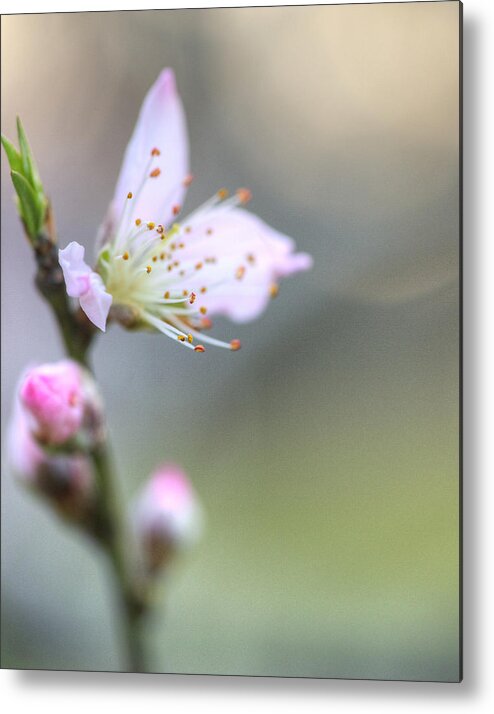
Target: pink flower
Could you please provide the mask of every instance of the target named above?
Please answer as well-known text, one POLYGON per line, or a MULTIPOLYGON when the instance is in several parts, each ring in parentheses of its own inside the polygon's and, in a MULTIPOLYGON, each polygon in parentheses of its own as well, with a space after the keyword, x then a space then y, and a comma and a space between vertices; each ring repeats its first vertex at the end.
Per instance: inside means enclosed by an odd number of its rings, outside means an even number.
POLYGON ((148 563, 152 569, 162 565, 172 552, 179 548, 190 545, 199 537, 202 524, 202 512, 195 493, 185 474, 177 465, 163 465, 150 478, 137 503, 136 522, 137 529, 148 563))
POLYGON ((80 428, 84 417, 85 403, 82 372, 80 367, 77 363, 70 360, 63 360, 56 363, 45 364, 31 369, 27 372, 22 380, 19 392, 20 400, 30 419, 32 431, 41 442, 56 445, 61 444, 75 435, 80 428))
POLYGON ((101 329, 105 328, 110 303, 135 316, 135 323, 162 332, 192 350, 203 352, 205 347, 196 340, 237 351, 240 341, 223 342, 203 333, 210 326, 209 315, 222 314, 237 322, 244 322, 258 317, 278 290, 278 280, 311 267, 313 259, 305 253, 296 253, 293 240, 271 228, 259 218, 241 208, 251 198, 248 190, 240 189, 229 199, 223 189, 186 218, 177 223, 186 191, 192 179, 188 172, 188 144, 184 113, 172 70, 165 69, 151 88, 143 103, 136 127, 125 154, 114 196, 100 231, 101 248, 95 274, 85 265, 83 247, 73 242, 59 255, 69 294, 79 298, 87 315, 101 329))

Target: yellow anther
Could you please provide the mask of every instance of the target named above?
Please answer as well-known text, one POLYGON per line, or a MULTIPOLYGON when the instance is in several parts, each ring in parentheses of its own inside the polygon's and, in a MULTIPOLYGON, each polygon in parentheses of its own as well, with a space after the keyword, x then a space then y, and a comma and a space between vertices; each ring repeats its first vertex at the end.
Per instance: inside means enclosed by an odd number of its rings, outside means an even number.
POLYGON ((192 344, 193 342, 193 338, 192 334, 189 333, 187 337, 189 343, 192 344))
POLYGON ((182 335, 178 335, 178 340, 182 342, 185 342, 186 337, 182 335))
POLYGON ((129 255, 128 251, 125 251, 123 255, 122 256, 123 260, 127 260, 129 259, 129 255))
POLYGON ((132 192, 129 192, 127 195, 127 199, 132 199, 133 195, 132 192))
POLYGON ((148 221, 147 226, 149 230, 153 230, 155 227, 155 223, 153 222, 149 222, 148 221))
POLYGON ((159 156, 160 154, 161 153, 159 149, 155 147, 156 148, 153 148, 151 152, 151 156, 159 156))
POLYGON ((151 273, 152 269, 153 268, 149 265, 147 266, 146 267, 146 271, 148 274, 151 273))
POLYGON ((161 172, 161 168, 157 167, 151 171, 149 175, 151 178, 155 178, 159 176, 161 172))
POLYGON ((206 293, 207 289, 206 286, 204 286, 200 288, 200 292, 203 294, 206 293))
POLYGON ((244 277, 246 270, 244 266, 240 266, 236 271, 235 275, 236 279, 240 280, 244 277))
POLYGON ((171 298, 170 297, 170 292, 168 291, 167 290, 164 294, 164 298, 167 299, 171 298))
POLYGON ((201 306, 199 310, 202 315, 205 315, 207 312, 207 308, 205 306, 201 306))
POLYGON ((141 221, 142 222, 140 218, 137 218, 135 221, 135 225, 137 226, 141 225, 141 221))
POLYGON ((270 285, 269 292, 271 297, 274 298, 278 295, 279 291, 279 286, 275 283, 274 283, 270 285))

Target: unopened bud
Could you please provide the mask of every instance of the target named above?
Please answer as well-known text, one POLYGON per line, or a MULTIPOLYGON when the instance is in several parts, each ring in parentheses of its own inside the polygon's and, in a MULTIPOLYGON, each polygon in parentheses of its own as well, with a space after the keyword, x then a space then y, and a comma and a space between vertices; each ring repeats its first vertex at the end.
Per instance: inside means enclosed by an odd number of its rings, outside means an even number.
POLYGON ((102 409, 93 380, 87 372, 77 363, 71 360, 63 360, 59 362, 41 365, 28 370, 22 379, 19 390, 19 399, 27 417, 32 434, 40 444, 51 446, 59 446, 80 435, 93 441, 97 440, 100 436, 102 417, 102 409))
POLYGON ((91 527, 94 511, 94 502, 93 493, 94 481, 92 469, 89 461, 83 454, 55 453, 45 450, 33 436, 27 414, 20 403, 16 403, 8 434, 7 445, 9 463, 16 476, 33 491, 47 499, 60 515, 70 520, 84 523, 91 527))
POLYGON ((193 487, 181 469, 173 465, 164 465, 152 475, 139 499, 137 506, 136 523, 138 535, 144 554, 147 566, 151 572, 155 572, 163 567, 177 550, 192 545, 199 537, 202 525, 202 511, 193 487))

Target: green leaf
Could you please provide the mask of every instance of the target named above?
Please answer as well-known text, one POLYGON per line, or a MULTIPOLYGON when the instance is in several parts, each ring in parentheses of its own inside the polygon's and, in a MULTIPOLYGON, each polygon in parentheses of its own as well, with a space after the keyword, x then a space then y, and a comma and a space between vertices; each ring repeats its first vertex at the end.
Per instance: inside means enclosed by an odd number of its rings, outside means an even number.
POLYGON ((35 239, 43 222, 44 216, 43 209, 39 202, 39 199, 25 177, 20 173, 15 171, 11 171, 11 177, 19 199, 19 211, 24 221, 27 232, 32 239, 35 239))
POLYGON ((23 127, 20 118, 17 116, 17 127, 19 144, 23 170, 22 173, 34 189, 38 192, 42 193, 43 189, 39 174, 23 127))
POLYGON ((22 173, 22 159, 20 154, 12 143, 8 140, 6 136, 2 134, 1 137, 1 142, 7 156, 11 170, 22 173))

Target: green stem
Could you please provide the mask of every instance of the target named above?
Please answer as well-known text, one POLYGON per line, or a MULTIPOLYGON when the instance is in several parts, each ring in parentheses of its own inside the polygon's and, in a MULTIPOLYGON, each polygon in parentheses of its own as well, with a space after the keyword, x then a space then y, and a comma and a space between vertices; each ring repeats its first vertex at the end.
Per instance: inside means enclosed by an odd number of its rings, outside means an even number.
MULTIPOLYGON (((144 650, 142 640, 142 621, 147 608, 146 600, 131 572, 128 561, 127 537, 122 509, 115 485, 115 480, 107 443, 98 445, 90 454, 93 464, 99 492, 98 536, 109 557, 114 575, 123 623, 123 632, 127 653, 127 671, 140 672, 145 671, 144 650)), ((64 346, 68 355, 90 370, 88 354, 94 335, 94 329, 82 312, 74 312, 71 307, 58 261, 56 245, 49 237, 41 235, 36 242, 35 252, 38 268, 36 284, 40 292, 49 304, 54 312, 64 346)))

